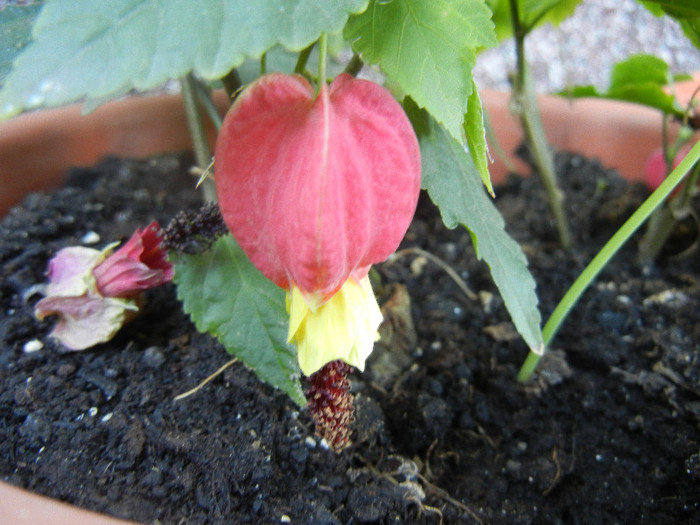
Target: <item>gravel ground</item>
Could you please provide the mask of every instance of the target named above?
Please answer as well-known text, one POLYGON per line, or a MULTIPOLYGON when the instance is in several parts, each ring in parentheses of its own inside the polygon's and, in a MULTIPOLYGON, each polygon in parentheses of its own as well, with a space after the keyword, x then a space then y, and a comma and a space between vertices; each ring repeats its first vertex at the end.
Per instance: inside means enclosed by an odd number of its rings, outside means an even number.
MULTIPOLYGON (((546 25, 535 30, 526 41, 526 53, 534 73, 537 92, 549 92, 561 90, 568 85, 591 84, 604 89, 607 85, 611 66, 633 54, 644 53, 654 54, 669 63, 673 72, 680 73, 700 71, 700 52, 687 39, 676 22, 668 17, 656 18, 635 0, 584 0, 577 8, 573 16, 567 19, 557 28, 546 25)), ((507 74, 514 69, 514 45, 512 39, 508 39, 495 49, 488 50, 481 54, 474 71, 476 83, 481 88, 509 90, 507 74)))

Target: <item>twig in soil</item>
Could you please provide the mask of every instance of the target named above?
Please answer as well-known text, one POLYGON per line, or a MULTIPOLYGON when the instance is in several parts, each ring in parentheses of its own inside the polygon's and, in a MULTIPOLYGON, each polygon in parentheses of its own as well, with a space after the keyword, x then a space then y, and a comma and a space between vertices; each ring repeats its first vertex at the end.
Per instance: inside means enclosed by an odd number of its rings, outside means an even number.
POLYGON ((433 484, 428 480, 428 476, 433 476, 430 467, 430 458, 438 442, 436 438, 428 448, 425 459, 423 462, 423 467, 426 473, 425 475, 418 473, 418 477, 426 486, 428 488, 434 491, 437 496, 460 509, 467 512, 471 516, 480 524, 484 522, 468 507, 451 496, 443 489, 433 484))
POLYGON ((562 475, 562 471, 560 462, 558 458, 557 448, 554 448, 551 453, 551 457, 555 464, 556 468, 555 476, 552 482, 549 487, 545 489, 542 493, 542 495, 546 496, 558 485, 562 475))
POLYGON ((421 474, 418 474, 418 478, 424 483, 426 487, 434 492, 437 496, 463 511, 467 512, 475 521, 481 525, 483 525, 483 522, 478 515, 467 506, 454 498, 445 490, 431 483, 426 477, 421 474))
POLYGON ((385 264, 389 264, 394 262, 399 258, 405 255, 417 255, 422 256, 441 267, 455 282, 458 286, 470 300, 477 301, 478 299, 478 295, 472 291, 461 277, 457 273, 457 272, 444 261, 433 254, 419 248, 411 247, 413 248, 406 248, 396 252, 389 258, 385 264))
MULTIPOLYGON (((403 485, 392 476, 399 474, 405 474, 405 472, 398 471, 392 472, 382 472, 378 470, 376 466, 360 454, 355 454, 355 457, 359 459, 373 475, 379 478, 385 479, 394 485, 403 485)), ((443 515, 440 509, 424 504, 421 499, 409 496, 406 496, 406 500, 417 505, 419 516, 420 517, 424 511, 435 514, 439 517, 439 524, 442 525, 443 521, 443 515)), ((426 481, 420 473, 416 472, 415 475, 420 479, 426 481)), ((428 484, 431 488, 433 487, 429 482, 428 484)))
POLYGON ((222 366, 219 369, 209 376, 198 385, 194 388, 188 391, 178 395, 172 400, 178 401, 187 397, 194 394, 202 388, 208 383, 216 377, 225 371, 225 369, 229 367, 238 361, 238 358, 233 358, 222 366))
POLYGON ((196 189, 198 189, 202 183, 210 177, 213 177, 214 160, 212 157, 212 160, 206 168, 205 170, 198 166, 194 166, 190 168, 189 172, 193 175, 198 177, 198 181, 195 186, 196 189))

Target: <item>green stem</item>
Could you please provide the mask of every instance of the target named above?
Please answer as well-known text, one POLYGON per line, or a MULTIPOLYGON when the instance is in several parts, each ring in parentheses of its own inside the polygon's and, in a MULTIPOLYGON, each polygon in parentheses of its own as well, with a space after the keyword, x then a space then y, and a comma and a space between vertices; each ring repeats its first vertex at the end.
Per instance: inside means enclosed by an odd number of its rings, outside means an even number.
POLYGON ((514 37, 516 48, 517 74, 514 80, 513 95, 526 139, 538 170, 547 196, 548 203, 556 224, 560 244, 566 249, 571 245, 571 237, 563 205, 563 194, 557 184, 553 158, 544 130, 534 89, 527 65, 524 46, 527 31, 521 22, 517 0, 510 0, 510 6, 514 37))
POLYGON ((298 58, 294 69, 294 73, 298 74, 302 74, 304 71, 312 50, 316 43, 314 42, 306 48, 301 51, 298 58))
MULTIPOLYGON (((548 346, 573 307, 578 301, 583 293, 592 283, 596 277, 616 253, 633 234, 664 201, 690 170, 700 159, 700 141, 692 147, 688 154, 653 193, 649 196, 603 247, 574 282, 557 305, 543 328, 543 341, 548 346)), ((527 381, 533 372, 541 356, 530 352, 517 376, 519 381, 527 381)))
POLYGON ((648 263, 655 260, 671 234, 676 222, 676 218, 672 210, 669 201, 654 212, 651 218, 647 229, 639 243, 639 247, 638 258, 641 263, 648 263))
POLYGON ((199 100, 203 106, 206 113, 212 123, 218 132, 221 129, 223 120, 212 98, 210 90, 201 82, 195 80, 195 86, 199 100))
MULTIPOLYGON (((663 206, 656 210, 650 220, 648 228, 640 241, 638 255, 640 262, 645 263, 655 260, 671 234, 677 221, 685 218, 688 214, 691 200, 694 193, 694 189, 697 185, 697 167, 683 186, 680 194, 665 202, 663 206)), ((663 119, 663 147, 664 157, 667 173, 672 170, 674 159, 683 143, 679 138, 672 147, 668 145, 666 118, 663 119)))
POLYGON ((364 64, 362 60, 358 54, 354 53, 351 59, 343 71, 353 76, 357 76, 364 64))
POLYGON ((237 70, 234 68, 227 74, 221 79, 225 90, 228 96, 230 101, 232 101, 242 86, 241 80, 237 70))
POLYGON ((267 63, 267 53, 263 53, 261 56, 260 63, 260 74, 261 76, 266 74, 267 66, 266 61, 267 63))
MULTIPOLYGON (((210 163, 211 155, 206 132, 200 106, 196 92, 196 78, 189 72, 186 76, 181 78, 181 84, 185 109, 186 117, 192 139, 196 162, 198 166, 201 170, 206 170, 210 163)), ((214 189, 210 181, 206 181, 203 185, 203 196, 205 201, 216 201, 216 197, 214 189)))
POLYGON ((319 62, 318 77, 315 96, 319 94, 322 85, 326 84, 327 58, 327 35, 324 31, 321 35, 319 39, 319 62))

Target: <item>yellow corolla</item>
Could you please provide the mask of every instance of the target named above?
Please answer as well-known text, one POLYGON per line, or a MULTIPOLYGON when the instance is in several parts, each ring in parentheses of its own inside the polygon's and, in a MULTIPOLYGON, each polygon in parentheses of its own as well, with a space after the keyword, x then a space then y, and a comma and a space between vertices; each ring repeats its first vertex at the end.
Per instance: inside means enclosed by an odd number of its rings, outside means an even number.
POLYGON ((370 284, 369 277, 366 275, 358 281, 351 278, 329 299, 321 305, 315 305, 313 300, 307 300, 301 290, 293 285, 291 290, 287 295, 287 306, 290 316, 288 342, 296 343, 301 371, 308 377, 326 364, 336 360, 341 360, 362 371, 365 365, 365 361, 371 352, 375 341, 379 339, 378 328, 383 318, 370 284))

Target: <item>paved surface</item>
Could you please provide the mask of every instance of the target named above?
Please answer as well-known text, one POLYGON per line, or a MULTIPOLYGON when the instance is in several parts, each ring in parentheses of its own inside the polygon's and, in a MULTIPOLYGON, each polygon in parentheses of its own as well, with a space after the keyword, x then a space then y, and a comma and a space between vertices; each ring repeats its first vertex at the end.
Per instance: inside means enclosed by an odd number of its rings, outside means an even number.
MULTIPOLYGON (((604 90, 607 85, 611 65, 633 54, 642 53, 653 54, 666 61, 675 73, 700 71, 700 51, 692 45, 682 32, 678 24, 668 17, 656 18, 635 0, 584 0, 577 8, 574 14, 555 29, 548 25, 539 28, 532 33, 526 43, 526 53, 536 80, 536 89, 540 92, 559 91, 568 85, 581 84, 593 84, 604 90)), ((514 69, 515 55, 513 40, 508 39, 495 49, 488 50, 480 55, 474 72, 477 84, 481 88, 509 90, 507 74, 514 69)))

